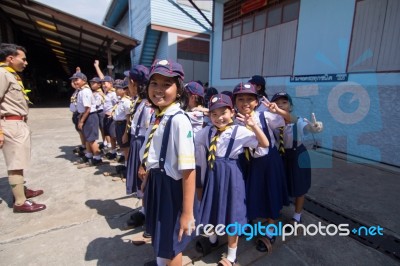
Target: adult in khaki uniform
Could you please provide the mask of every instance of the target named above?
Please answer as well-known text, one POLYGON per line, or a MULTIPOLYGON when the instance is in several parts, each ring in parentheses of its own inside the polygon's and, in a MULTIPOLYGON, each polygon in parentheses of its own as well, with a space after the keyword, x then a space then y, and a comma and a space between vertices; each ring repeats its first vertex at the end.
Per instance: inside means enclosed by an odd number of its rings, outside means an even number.
POLYGON ((23 47, 13 44, 1 43, 0 46, 0 147, 3 151, 4 156, 8 172, 9 181, 15 201, 13 207, 14 212, 34 212, 43 210, 47 207, 43 204, 39 204, 27 199, 42 194, 43 190, 34 191, 29 189, 24 186, 24 180, 23 171, 29 165, 30 161, 31 144, 30 137, 30 130, 27 124, 28 106, 29 99, 25 93, 22 81, 17 72, 22 72, 28 64, 25 55, 26 51, 23 47))

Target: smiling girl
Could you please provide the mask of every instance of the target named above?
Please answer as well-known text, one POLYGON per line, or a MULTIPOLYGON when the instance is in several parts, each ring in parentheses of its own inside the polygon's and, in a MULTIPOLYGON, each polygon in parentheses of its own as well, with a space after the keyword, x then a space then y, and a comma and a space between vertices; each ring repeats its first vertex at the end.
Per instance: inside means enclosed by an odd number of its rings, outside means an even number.
MULTIPOLYGON (((208 165, 203 195, 200 207, 200 224, 211 224, 215 226, 222 224, 226 225, 238 223, 243 225, 247 223, 245 199, 245 187, 242 170, 238 160, 239 155, 243 152, 245 147, 255 148, 260 147, 268 147, 270 143, 262 131, 249 115, 239 115, 238 119, 246 126, 253 130, 250 130, 245 127, 232 124, 234 113, 231 99, 228 95, 222 94, 216 94, 210 100, 209 106, 210 118, 213 126, 207 126, 197 133, 195 139, 197 145, 201 145, 207 148, 208 152, 208 165)), ((219 263, 221 265, 234 265, 236 262, 236 255, 238 240, 238 235, 234 236, 228 236, 228 249, 227 258, 223 258, 219 263)), ((199 240, 196 244, 197 249, 204 252, 210 248, 206 245, 216 246, 217 238, 215 234, 208 239, 199 240)))
POLYGON ((193 132, 191 123, 182 110, 186 107, 187 97, 183 82, 184 73, 181 65, 172 61, 162 60, 156 60, 149 73, 148 99, 155 109, 155 119, 149 127, 140 155, 142 164, 139 174, 145 183, 144 199, 146 208, 146 231, 152 235, 152 243, 157 259, 157 265, 182 265, 182 252, 191 239, 188 225, 194 223, 195 167, 193 132))

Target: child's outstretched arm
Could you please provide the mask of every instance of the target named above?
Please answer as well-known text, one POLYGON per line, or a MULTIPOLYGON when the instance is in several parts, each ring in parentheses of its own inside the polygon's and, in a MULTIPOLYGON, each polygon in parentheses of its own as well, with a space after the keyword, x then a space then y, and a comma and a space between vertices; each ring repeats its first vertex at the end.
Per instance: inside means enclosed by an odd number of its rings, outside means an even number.
POLYGON ((262 103, 268 108, 271 113, 274 113, 282 116, 284 119, 286 123, 293 123, 297 121, 297 117, 296 117, 289 112, 282 109, 278 107, 278 105, 274 102, 269 102, 267 98, 264 95, 262 103))
POLYGON ((250 127, 255 134, 257 139, 259 143, 259 147, 265 148, 269 147, 270 144, 267 138, 262 130, 254 121, 251 115, 247 114, 245 115, 238 113, 236 118, 240 121, 243 122, 246 126, 250 127))
POLYGON ((100 79, 104 79, 104 75, 100 68, 99 64, 99 60, 95 60, 94 63, 94 65, 96 72, 100 79))
POLYGON ((194 229, 194 218, 193 211, 195 192, 195 169, 190 169, 188 170, 183 170, 182 172, 183 200, 182 213, 180 219, 180 229, 178 237, 178 241, 180 242, 184 233, 190 235, 192 232, 189 230, 194 229))
POLYGON ((310 122, 308 119, 304 118, 304 120, 309 124, 305 126, 304 130, 306 130, 313 133, 318 133, 322 131, 323 129, 323 123, 319 121, 317 121, 315 114, 316 113, 312 113, 311 116, 312 121, 310 122))

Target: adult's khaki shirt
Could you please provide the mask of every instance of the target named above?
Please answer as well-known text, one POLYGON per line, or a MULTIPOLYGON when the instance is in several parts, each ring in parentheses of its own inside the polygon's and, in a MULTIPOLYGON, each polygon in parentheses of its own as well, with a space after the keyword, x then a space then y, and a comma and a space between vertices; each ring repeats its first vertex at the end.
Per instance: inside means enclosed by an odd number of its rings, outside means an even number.
POLYGON ((12 73, 8 72, 7 70, 0 66, 0 116, 7 116, 12 115, 23 116, 27 116, 29 110, 27 101, 24 97, 23 93, 22 88, 12 73))

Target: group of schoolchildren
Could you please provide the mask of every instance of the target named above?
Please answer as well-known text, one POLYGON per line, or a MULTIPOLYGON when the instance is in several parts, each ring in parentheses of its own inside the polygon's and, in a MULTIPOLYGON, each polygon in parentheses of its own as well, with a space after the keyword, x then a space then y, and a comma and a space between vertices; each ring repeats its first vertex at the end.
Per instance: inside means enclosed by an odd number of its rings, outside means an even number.
MULTIPOLYGON (((182 251, 194 237, 194 225, 201 224, 222 225, 251 223, 258 219, 267 224, 274 224, 284 206, 289 204, 289 197, 295 198, 295 211, 291 223, 302 223, 301 214, 305 196, 311 185, 310 159, 302 142, 304 134, 321 132, 324 126, 313 117, 311 122, 306 119, 294 116, 292 98, 285 92, 276 93, 269 101, 265 91, 265 79, 260 76, 254 76, 247 82, 238 84, 232 91, 214 94, 206 103, 204 88, 197 82, 184 83, 184 72, 181 64, 168 60, 156 60, 150 69, 138 64, 125 73, 125 80, 109 85, 111 77, 92 78, 88 87, 86 76, 79 71, 71 77, 72 84, 77 90, 71 99, 71 105, 75 105, 77 113, 73 119, 85 143, 84 163, 97 166, 101 161, 98 143, 99 121, 103 122, 104 140, 111 144, 111 154, 115 154, 115 137, 126 158, 126 193, 135 193, 142 201, 143 205, 126 223, 134 227, 144 225, 145 231, 143 237, 150 238, 155 252, 157 265, 182 265, 182 251), (110 136, 113 123, 116 136, 110 136)), ((234 265, 237 261, 237 250, 239 235, 228 237, 228 255, 219 261, 218 265, 234 265)), ((270 229, 264 236, 258 238, 256 248, 262 252, 270 252, 277 233, 270 229)), ((219 245, 216 233, 206 238, 197 239, 196 249, 204 251, 219 245)))

